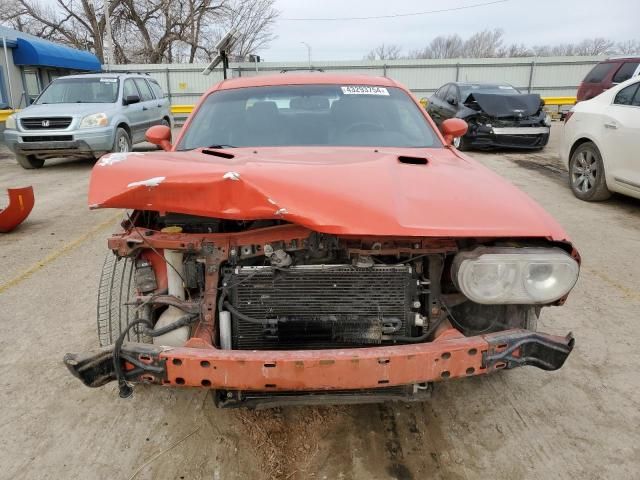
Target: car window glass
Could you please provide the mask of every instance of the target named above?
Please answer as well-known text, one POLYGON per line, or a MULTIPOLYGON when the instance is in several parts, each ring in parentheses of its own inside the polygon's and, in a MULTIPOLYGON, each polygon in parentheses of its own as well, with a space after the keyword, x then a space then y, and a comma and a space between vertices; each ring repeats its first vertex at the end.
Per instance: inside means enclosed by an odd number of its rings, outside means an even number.
POLYGON ((159 84, 153 81, 149 81, 149 84, 154 94, 157 99, 160 99, 164 98, 164 94, 159 84))
MULTIPOLYGON (((636 106, 640 106, 640 86, 637 89, 633 99, 631 105, 636 106)), ((639 85, 640 84, 636 84, 639 85)))
POLYGON ((435 97, 439 99, 443 99, 444 98, 444 94, 448 86, 446 85, 439 88, 434 95, 435 97))
POLYGON ((474 93, 498 94, 503 95, 516 95, 521 93, 519 90, 512 86, 507 84, 463 84, 459 86, 462 99, 465 100, 470 95, 474 93))
POLYGON ((448 92, 448 97, 451 97, 455 99, 455 100, 459 100, 458 89, 456 86, 457 85, 452 84, 448 92))
POLYGON ((117 78, 109 77, 77 77, 75 78, 63 78, 57 79, 50 84, 39 97, 36 103, 41 104, 84 103, 111 103, 116 102, 119 82, 117 78))
POLYGON ((619 105, 631 105, 635 94, 639 84, 636 83, 620 90, 616 95, 613 103, 619 105))
POLYGON ((323 85, 290 85, 242 88, 216 91, 205 99, 192 119, 178 147, 179 151, 214 145, 232 145, 237 147, 260 146, 299 146, 304 145, 349 146, 430 147, 441 147, 442 145, 421 110, 403 90, 394 87, 323 85))
POLYGON ((135 78, 135 82, 141 95, 141 101, 146 101, 153 100, 153 95, 150 88, 145 80, 140 78, 135 78))
POLYGON ((123 90, 123 98, 125 98, 131 96, 140 96, 140 95, 132 79, 128 79, 124 81, 123 90))
POLYGON ((627 62, 622 65, 618 70, 613 77, 612 81, 616 83, 620 83, 626 81, 632 77, 640 62, 627 62))
POLYGON ((597 65, 589 72, 585 78, 584 83, 598 83, 602 81, 612 69, 616 64, 612 63, 602 63, 597 65))
POLYGON ((445 102, 449 96, 450 88, 451 90, 451 86, 450 84, 443 86, 443 89, 442 98, 445 102))

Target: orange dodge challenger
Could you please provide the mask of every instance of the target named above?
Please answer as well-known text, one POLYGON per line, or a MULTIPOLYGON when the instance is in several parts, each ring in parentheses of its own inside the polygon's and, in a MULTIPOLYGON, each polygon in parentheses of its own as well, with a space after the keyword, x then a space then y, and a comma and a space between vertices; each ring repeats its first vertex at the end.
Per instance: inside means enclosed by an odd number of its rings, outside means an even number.
POLYGON ((97 387, 117 380, 122 398, 131 395, 134 383, 213 389, 217 406, 269 406, 300 403, 343 403, 426 399, 434 382, 532 365, 548 371, 560 368, 572 350, 574 339, 536 332, 536 321, 543 307, 562 304, 579 277, 579 255, 560 226, 523 192, 451 146, 452 139, 466 133, 466 124, 458 118, 444 121, 440 133, 408 89, 388 78, 312 73, 288 73, 222 81, 205 94, 173 144, 168 127, 152 126, 146 137, 165 151, 142 153, 112 153, 101 158, 93 169, 89 194, 90 208, 128 209, 121 230, 110 237, 98 297, 98 333, 102 348, 88 353, 66 355, 63 362, 86 386, 97 387))

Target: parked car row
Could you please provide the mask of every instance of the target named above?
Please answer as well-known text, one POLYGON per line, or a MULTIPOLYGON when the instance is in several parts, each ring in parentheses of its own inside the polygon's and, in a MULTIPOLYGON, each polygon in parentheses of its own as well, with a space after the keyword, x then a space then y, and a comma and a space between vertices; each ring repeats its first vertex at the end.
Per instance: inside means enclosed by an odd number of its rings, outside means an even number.
MULTIPOLYGON (((60 156, 97 158, 108 152, 129 152, 134 144, 144 141, 146 129, 156 125, 172 126, 170 105, 158 83, 148 75, 104 73, 61 77, 52 82, 28 108, 7 118, 4 136, 6 144, 15 154, 20 165, 27 169, 40 168, 47 159, 60 156)), ((606 199, 614 192, 640 197, 640 169, 636 153, 640 148, 640 56, 602 60, 587 74, 578 91, 578 103, 566 116, 562 157, 570 170, 570 187, 578 198, 591 201, 606 199)), ((452 145, 459 150, 485 149, 500 147, 534 150, 543 148, 549 141, 551 118, 544 110, 544 102, 538 94, 523 93, 512 85, 496 82, 451 82, 440 87, 429 99, 426 110, 439 128, 449 119, 462 119, 468 126, 464 135, 453 138, 452 145)), ((284 135, 298 136, 293 143, 318 144, 323 138, 323 125, 318 125, 311 135, 300 137, 300 125, 288 124, 286 114, 280 124, 272 123, 265 141, 274 142, 284 135)), ((251 122, 239 125, 231 115, 226 122, 235 144, 242 143, 242 138, 251 135, 251 122)), ((380 120, 380 131, 371 134, 393 142, 394 134, 387 118, 380 120)), ((247 113, 256 118, 267 115, 267 103, 247 107, 247 113)), ((311 103, 302 96, 292 110, 311 103)), ((335 137, 346 133, 327 131, 327 135, 335 137)))
MULTIPOLYGON (((576 197, 588 201, 606 200, 614 192, 640 198, 640 164, 638 160, 640 149, 640 57, 624 57, 604 60, 593 67, 580 85, 577 96, 578 102, 565 117, 565 123, 561 156, 569 170, 569 185, 576 197)), ((517 88, 505 83, 453 82, 441 86, 429 99, 426 110, 439 127, 448 119, 455 118, 463 119, 468 125, 466 135, 453 139, 453 145, 460 150, 502 147, 522 149, 541 149, 548 143, 551 120, 543 109, 544 103, 539 95, 521 93, 517 88)))
POLYGON ((155 125, 172 125, 172 119, 169 102, 158 83, 147 75, 137 74, 85 74, 58 78, 48 85, 31 106, 8 117, 5 125, 4 138, 7 145, 15 154, 19 164, 26 169, 41 168, 47 159, 57 157, 98 157, 107 152, 129 152, 134 144, 144 141, 146 130, 155 125))

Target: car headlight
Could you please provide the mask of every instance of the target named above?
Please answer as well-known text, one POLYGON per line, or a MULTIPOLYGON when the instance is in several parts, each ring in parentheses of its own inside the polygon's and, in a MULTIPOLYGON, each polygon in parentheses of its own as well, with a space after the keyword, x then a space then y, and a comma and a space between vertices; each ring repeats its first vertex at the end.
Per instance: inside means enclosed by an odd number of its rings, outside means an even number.
POLYGON ((553 302, 568 294, 575 284, 579 273, 579 266, 575 259, 559 248, 547 248, 479 247, 472 251, 457 254, 453 263, 453 278, 456 285, 464 295, 475 303, 484 304, 544 304, 553 302))
POLYGON ((552 122, 552 119, 550 115, 548 114, 546 114, 543 122, 545 126, 551 126, 552 122))
POLYGON ((15 114, 13 114, 8 116, 5 122, 5 129, 16 129, 17 124, 15 114))
POLYGON ((82 119, 80 124, 80 128, 91 128, 103 126, 108 126, 108 116, 104 113, 97 113, 86 116, 82 119))

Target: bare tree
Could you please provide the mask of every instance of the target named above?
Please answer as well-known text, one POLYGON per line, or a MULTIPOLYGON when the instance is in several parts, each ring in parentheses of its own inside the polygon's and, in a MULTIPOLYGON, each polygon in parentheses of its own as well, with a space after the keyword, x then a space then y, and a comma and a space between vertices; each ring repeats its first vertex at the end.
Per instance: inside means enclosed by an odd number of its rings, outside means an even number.
POLYGON ((432 40, 429 46, 431 53, 431 58, 441 59, 462 57, 463 49, 464 44, 462 38, 456 34, 445 36, 438 36, 432 40))
MULTIPOLYGON (((104 53, 104 48, 102 40, 104 36, 104 15, 96 11, 94 3, 87 0, 59 0, 53 5, 44 5, 35 0, 17 0, 4 4, 0 18, 6 23, 19 30, 47 39, 67 44, 74 47, 94 51, 102 61, 104 53)), ((112 14, 116 5, 115 1, 111 6, 110 10, 112 14)))
POLYGON ((227 4, 223 22, 225 29, 235 29, 239 34, 239 40, 234 49, 234 54, 240 57, 244 57, 268 46, 276 37, 272 30, 272 27, 280 13, 274 8, 275 0, 232 0, 227 4))
POLYGON ((618 54, 623 55, 636 55, 640 54, 640 40, 628 40, 623 42, 619 42, 616 46, 616 50, 618 54))
POLYGON ((530 48, 522 44, 512 44, 501 48, 496 52, 496 56, 501 57, 513 58, 516 57, 527 57, 534 56, 534 51, 530 48))
POLYGON ((414 51, 409 54, 410 58, 422 58, 437 59, 458 58, 462 56, 464 43, 461 37, 457 34, 453 34, 448 36, 437 36, 430 42, 428 46, 423 49, 414 51))
POLYGON ((489 58, 497 56, 498 51, 502 48, 504 32, 500 29, 495 29, 493 30, 485 30, 474 34, 464 42, 463 51, 463 56, 471 58, 489 58))
POLYGON ((400 58, 401 47, 397 45, 393 44, 386 45, 384 43, 371 50, 364 58, 366 60, 394 60, 400 58))
POLYGON ((115 59, 119 63, 162 63, 176 60, 192 62, 211 59, 216 41, 226 29, 235 28, 241 36, 237 52, 241 55, 263 48, 275 37, 271 31, 279 12, 273 8, 274 0, 183 0, 179 2, 168 0, 57 0, 51 5, 45 5, 36 0, 10 0, 3 3, 0 20, 16 29, 78 48, 92 51, 104 62, 104 47, 103 43, 105 23, 104 10, 101 6, 101 1, 108 1, 113 33, 115 59))
POLYGON ((586 39, 575 46, 576 55, 590 56, 605 55, 611 54, 615 52, 615 44, 613 41, 600 37, 590 39, 586 39))
MULTIPOLYGON (((563 43, 552 45, 536 45, 529 47, 522 43, 518 44, 504 44, 502 29, 480 31, 463 40, 457 33, 447 36, 437 36, 424 48, 411 51, 405 58, 424 59, 436 59, 459 58, 523 57, 576 56, 592 56, 618 54, 623 55, 640 55, 640 40, 630 40, 616 43, 609 39, 598 37, 585 39, 578 43, 563 43)), ((373 50, 366 55, 364 59, 372 59, 379 58, 380 53, 386 55, 385 44, 373 50)), ((401 50, 401 46, 394 46, 397 52, 401 50)))

